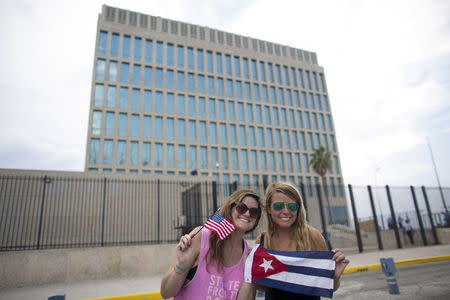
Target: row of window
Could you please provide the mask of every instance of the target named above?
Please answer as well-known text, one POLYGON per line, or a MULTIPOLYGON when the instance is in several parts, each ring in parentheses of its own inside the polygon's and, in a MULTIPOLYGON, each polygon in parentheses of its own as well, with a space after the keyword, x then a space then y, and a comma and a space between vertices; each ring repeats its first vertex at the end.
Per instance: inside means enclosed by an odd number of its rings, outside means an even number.
POLYGON ((148 63, 154 63, 171 67, 185 68, 202 72, 206 71, 210 73, 221 74, 240 78, 256 80, 264 82, 276 83, 282 85, 304 88, 325 92, 326 90, 323 74, 312 71, 304 70, 278 64, 225 54, 219 52, 207 51, 160 41, 154 42, 148 38, 144 40, 139 37, 133 37, 133 43, 130 36, 124 35, 121 39, 119 34, 115 33, 111 35, 109 47, 108 46, 108 32, 101 31, 99 37, 98 50, 98 54, 106 57, 108 50, 111 57, 120 57, 124 59, 131 59, 135 61, 144 61, 148 63), (156 43, 156 49, 153 48, 156 43))
MULTIPOLYGON (((144 69, 139 65, 132 65, 132 74, 130 74, 130 65, 127 63, 122 63, 120 73, 120 82, 118 78, 117 62, 112 61, 106 70, 105 60, 98 60, 96 72, 96 80, 103 81, 127 83, 131 83, 135 85, 143 85, 147 87, 153 87, 181 92, 186 92, 214 96, 223 96, 229 98, 233 98, 258 101, 276 104, 301 107, 301 104, 307 102, 307 94, 306 92, 279 87, 269 86, 263 84, 247 82, 243 82, 239 80, 226 79, 219 77, 209 76, 205 76, 201 74, 185 73, 181 71, 167 70, 160 68, 144 67, 144 69)), ((314 94, 319 101, 317 109, 329 111, 328 103, 326 95, 308 93, 314 103, 314 94), (323 96, 323 105, 319 99, 323 96)))
POLYGON ((265 148, 279 148, 310 151, 321 146, 325 147, 329 151, 331 147, 332 152, 337 152, 334 135, 331 135, 293 130, 262 127, 257 127, 249 125, 244 125, 210 122, 186 119, 180 119, 145 116, 141 116, 136 114, 132 114, 108 112, 104 115, 101 111, 94 111, 92 120, 91 135, 103 135, 113 137, 127 137, 149 139, 154 138, 156 139, 176 141, 186 141, 228 145, 226 144, 265 148))
MULTIPOLYGON (((205 97, 186 96, 182 94, 164 93, 159 91, 155 92, 146 89, 142 95, 141 89, 132 89, 130 94, 130 89, 124 87, 120 87, 118 100, 116 95, 117 88, 114 86, 107 86, 106 96, 104 86, 97 84, 95 89, 94 104, 95 107, 103 107, 116 108, 138 112, 187 116, 206 119, 206 118, 224 120, 280 126, 295 128, 302 128, 327 131, 333 131, 331 115, 326 113, 304 111, 264 105, 257 105, 250 103, 227 101, 221 99, 209 98, 207 101, 205 97)), ((312 98, 310 105, 314 105, 314 98, 312 98)), ((320 103, 320 98, 318 98, 316 103, 320 103)))
MULTIPOLYGON (((229 193, 227 185, 234 182, 238 182, 244 186, 255 187, 260 186, 264 181, 277 182, 281 181, 285 182, 288 181, 297 184, 304 183, 307 194, 309 197, 315 195, 313 184, 319 184, 319 177, 304 176, 280 175, 274 175, 238 174, 230 174, 208 173, 203 172, 198 175, 205 176, 212 176, 216 182, 221 182, 225 185, 219 185, 218 190, 219 194, 222 186, 226 197, 229 193), (221 177, 223 181, 219 181, 221 177)), ((144 174, 171 175, 182 175, 180 176, 190 175, 185 171, 169 171, 143 169, 141 172, 137 169, 128 169, 118 168, 114 170, 115 173, 144 174)), ((345 193, 342 178, 326 177, 329 183, 328 187, 331 197, 343 197, 345 193)), ((89 168, 88 171, 95 172, 112 173, 114 169, 110 168, 89 168)))
MULTIPOLYGON (((291 173, 296 172, 301 172, 306 173, 311 172, 309 161, 311 157, 308 153, 256 150, 252 150, 224 147, 212 147, 192 145, 143 142, 107 139, 103 140, 95 138, 92 138, 89 143, 90 147, 89 152, 89 164, 94 165, 101 164, 105 165, 126 166, 136 166, 160 168, 173 168, 193 170, 212 170, 214 169, 252 171, 256 172, 260 171, 265 172, 270 171, 287 172, 291 173)), ((337 156, 332 156, 332 167, 329 174, 340 174, 339 164, 337 156)))

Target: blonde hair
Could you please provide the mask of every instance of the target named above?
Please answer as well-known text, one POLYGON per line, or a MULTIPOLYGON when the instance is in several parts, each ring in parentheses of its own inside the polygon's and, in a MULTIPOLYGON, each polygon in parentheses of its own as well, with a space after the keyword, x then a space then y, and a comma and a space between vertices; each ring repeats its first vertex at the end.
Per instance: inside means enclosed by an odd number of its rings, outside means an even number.
POLYGON ((277 182, 269 185, 265 192, 265 209, 268 223, 264 237, 264 243, 267 248, 271 249, 271 238, 275 231, 275 224, 272 219, 270 212, 272 202, 272 198, 275 193, 282 193, 299 204, 299 208, 297 211, 297 216, 292 228, 295 240, 297 243, 297 251, 308 251, 312 250, 312 244, 309 232, 309 226, 306 220, 306 213, 301 195, 295 186, 287 182, 277 182))
MULTIPOLYGON (((236 204, 240 203, 245 197, 249 196, 253 198, 257 201, 259 208, 262 208, 260 197, 252 190, 241 189, 234 192, 230 195, 220 209, 220 212, 222 216, 229 220, 233 219, 232 218, 232 210, 236 204)), ((215 234, 210 234, 209 243, 209 248, 207 256, 207 267, 211 262, 216 261, 217 263, 218 270, 222 270, 224 263, 224 255, 225 257, 224 249, 225 241, 230 239, 231 234, 227 236, 224 240, 219 240, 215 234)), ((252 232, 257 226, 261 217, 261 213, 257 218, 254 226, 249 230, 246 233, 252 232)))

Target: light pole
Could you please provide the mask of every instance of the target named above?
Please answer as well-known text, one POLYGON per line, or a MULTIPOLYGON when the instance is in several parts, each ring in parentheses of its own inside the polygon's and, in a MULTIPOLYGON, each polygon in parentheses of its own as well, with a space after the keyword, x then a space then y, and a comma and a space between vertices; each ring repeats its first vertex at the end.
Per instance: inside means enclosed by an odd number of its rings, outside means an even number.
POLYGON ((431 145, 429 141, 429 137, 427 135, 427 143, 429 148, 430 154, 432 161, 434 169, 435 174, 437 181, 441 197, 445 211, 446 215, 445 215, 447 219, 448 217, 448 210, 446 205, 445 198, 443 193, 436 166, 432 150, 431 145))

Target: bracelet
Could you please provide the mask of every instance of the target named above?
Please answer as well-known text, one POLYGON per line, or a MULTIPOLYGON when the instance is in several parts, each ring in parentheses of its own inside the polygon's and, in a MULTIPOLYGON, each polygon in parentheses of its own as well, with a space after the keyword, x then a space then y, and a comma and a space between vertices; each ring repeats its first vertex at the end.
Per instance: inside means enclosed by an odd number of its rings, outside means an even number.
POLYGON ((177 264, 174 265, 174 270, 177 274, 181 274, 184 273, 187 269, 186 267, 182 267, 177 264))

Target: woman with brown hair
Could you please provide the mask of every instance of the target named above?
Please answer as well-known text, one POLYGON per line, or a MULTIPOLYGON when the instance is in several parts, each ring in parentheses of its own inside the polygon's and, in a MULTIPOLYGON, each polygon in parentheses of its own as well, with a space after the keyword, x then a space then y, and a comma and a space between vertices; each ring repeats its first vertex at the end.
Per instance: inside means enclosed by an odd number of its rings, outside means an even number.
POLYGON ((254 230, 258 224, 261 216, 261 206, 260 197, 251 190, 238 190, 230 195, 220 210, 220 214, 234 224, 235 230, 223 240, 219 240, 217 236, 206 229, 195 228, 190 234, 183 235, 175 249, 176 255, 169 269, 164 276, 161 283, 161 295, 165 298, 174 297, 175 300, 187 299, 235 299, 243 279, 245 260, 249 251, 249 247, 244 239, 245 234, 254 230))
MULTIPOLYGON (((265 209, 268 225, 265 231, 257 238, 256 243, 268 249, 278 251, 328 251, 325 241, 319 231, 308 224, 306 220, 306 213, 300 193, 291 183, 280 182, 268 185, 265 194, 265 209)), ((300 294, 285 291, 275 288, 265 288, 266 300, 291 299, 320 299, 320 297, 300 294)), ((333 249, 334 254, 332 259, 335 260, 334 285, 334 291, 339 287, 340 277, 349 261, 340 249, 333 249)), ((254 299, 256 290, 256 286, 245 283, 239 295, 239 299, 254 299)))

